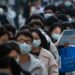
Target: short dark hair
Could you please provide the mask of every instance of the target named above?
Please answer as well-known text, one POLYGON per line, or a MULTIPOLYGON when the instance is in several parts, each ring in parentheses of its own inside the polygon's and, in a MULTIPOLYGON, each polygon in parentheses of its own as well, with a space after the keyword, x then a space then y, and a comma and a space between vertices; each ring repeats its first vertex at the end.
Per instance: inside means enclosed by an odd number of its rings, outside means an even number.
POLYGON ((44 23, 44 20, 42 16, 35 14, 31 16, 30 16, 27 22, 27 26, 31 21, 32 20, 34 19, 38 19, 42 22, 40 23, 44 23))
POLYGON ((20 29, 20 31, 26 29, 28 29, 30 32, 31 30, 30 26, 26 25, 27 26, 23 25, 24 26, 20 27, 19 31, 20 29))
POLYGON ((3 57, 8 55, 12 50, 12 48, 5 43, 1 43, 3 44, 0 44, 0 57, 3 57))
POLYGON ((2 26, 0 26, 0 37, 6 34, 8 35, 9 38, 9 32, 2 26))
POLYGON ((42 28, 43 28, 43 24, 40 22, 32 22, 28 25, 31 27, 34 27, 32 26, 37 25, 41 27, 42 28))
POLYGON ((15 36, 16 31, 16 27, 9 24, 4 24, 3 26, 8 32, 11 31, 15 36))
POLYGON ((27 37, 31 38, 32 42, 33 41, 33 37, 31 33, 32 32, 26 31, 19 31, 16 36, 16 40, 20 35, 23 35, 27 37))
POLYGON ((70 27, 72 30, 74 28, 72 24, 69 22, 63 22, 63 24, 62 24, 64 29, 67 29, 65 28, 70 27))
POLYGON ((51 25, 56 22, 59 22, 59 19, 57 17, 53 16, 50 17, 45 20, 45 24, 49 26, 50 25, 51 25))
POLYGON ((6 69, 10 66, 10 58, 8 57, 0 57, 0 69, 3 69, 1 68, 6 69))
POLYGON ((58 19, 64 22, 64 21, 68 21, 68 17, 64 14, 61 14, 57 15, 58 19))
POLYGON ((14 50, 18 53, 20 54, 20 48, 17 42, 12 40, 5 43, 13 49, 11 50, 14 50))
POLYGON ((46 10, 51 9, 55 14, 56 10, 56 6, 54 5, 47 5, 44 9, 45 12, 46 10))
POLYGON ((16 52, 20 54, 20 50, 19 46, 16 41, 9 41, 7 42, 6 42, 2 44, 0 44, 0 55, 1 57, 8 56, 9 55, 11 51, 15 50, 16 52))

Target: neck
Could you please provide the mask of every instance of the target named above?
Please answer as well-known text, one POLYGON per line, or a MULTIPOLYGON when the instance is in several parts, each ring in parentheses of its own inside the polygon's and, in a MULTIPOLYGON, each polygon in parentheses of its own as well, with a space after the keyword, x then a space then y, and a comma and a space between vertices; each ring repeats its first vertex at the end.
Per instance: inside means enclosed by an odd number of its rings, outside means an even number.
POLYGON ((34 53, 40 53, 40 47, 36 48, 33 48, 32 51, 34 53))
POLYGON ((28 63, 26 62, 30 61, 30 59, 29 55, 22 55, 20 58, 21 63, 28 63))

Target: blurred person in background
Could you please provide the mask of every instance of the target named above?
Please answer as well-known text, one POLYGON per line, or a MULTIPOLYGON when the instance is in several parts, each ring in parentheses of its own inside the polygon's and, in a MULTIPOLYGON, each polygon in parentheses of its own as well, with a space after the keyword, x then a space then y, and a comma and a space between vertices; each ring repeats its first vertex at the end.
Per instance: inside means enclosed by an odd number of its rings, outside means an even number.
POLYGON ((31 31, 31 27, 27 25, 23 25, 23 26, 19 28, 19 31, 31 31))
POLYGON ((63 25, 62 23, 64 30, 69 29, 74 29, 73 25, 69 22, 63 22, 63 25))
POLYGON ((43 26, 44 28, 44 21, 43 17, 42 17, 39 15, 32 15, 29 20, 30 24, 32 29, 36 28, 39 29, 46 38, 46 39, 48 42, 49 43, 51 41, 49 37, 45 32, 43 26))
POLYGON ((30 16, 34 14, 38 14, 43 13, 43 9, 45 8, 42 7, 41 0, 33 0, 33 2, 30 9, 30 16))
POLYGON ((58 14, 57 16, 60 21, 64 22, 68 22, 69 20, 68 16, 65 14, 58 14))
POLYGON ((10 24, 14 26, 15 26, 14 19, 15 18, 11 18, 16 15, 13 14, 11 14, 14 12, 10 11, 10 8, 9 11, 10 12, 8 13, 8 7, 9 6, 3 5, 1 5, 2 10, 3 8, 4 13, 3 13, 5 20, 4 24, 10 24), (10 14, 9 13, 12 13, 10 14))
POLYGON ((54 23, 51 27, 50 32, 50 36, 52 41, 56 46, 57 44, 57 42, 60 37, 61 37, 62 29, 61 23, 54 23))
POLYGON ((50 17, 51 16, 55 16, 56 10, 56 9, 55 5, 47 5, 44 9, 44 18, 46 19, 50 17))
MULTIPOLYGON (((16 37, 18 43, 19 43, 21 55, 20 56, 20 62, 19 63, 22 69, 27 71, 31 73, 31 75, 37 75, 35 74, 42 75, 48 75, 44 65, 40 62, 41 61, 33 57, 30 53, 31 49, 32 51, 32 46, 33 38, 31 33, 26 31, 25 33, 25 31, 21 31, 20 33, 19 31, 16 37)), ((23 75, 22 72, 21 75, 23 75)))
POLYGON ((18 20, 19 26, 20 27, 24 25, 26 20, 26 18, 24 16, 24 8, 21 6, 19 10, 18 20))
POLYGON ((5 24, 2 26, 6 29, 10 36, 9 35, 9 40, 15 40, 16 29, 17 28, 9 24, 5 24))
MULTIPOLYGON (((54 21, 57 22, 59 20, 57 18, 53 17, 46 20, 46 24, 44 24, 44 22, 43 22, 43 18, 40 16, 39 15, 33 15, 30 17, 29 22, 31 23, 29 25, 31 27, 31 29, 34 29, 36 28, 39 29, 41 32, 45 36, 47 43, 45 42, 46 43, 46 46, 44 46, 46 50, 47 49, 47 50, 50 50, 52 53, 54 55, 55 59, 57 59, 58 60, 59 59, 59 54, 58 54, 58 51, 57 48, 55 46, 52 42, 49 36, 47 35, 48 33, 47 34, 45 28, 47 27, 46 25, 48 25, 49 28, 51 23, 52 24, 54 21), (52 20, 50 21, 50 20, 52 20), (42 21, 40 22, 40 21, 42 21), (46 27, 45 27, 46 26, 46 27), (44 28, 43 28, 44 27, 44 28)), ((48 30, 47 31, 48 31, 48 30)))
MULTIPOLYGON (((0 45, 0 56, 1 58, 6 57, 12 58, 11 59, 11 65, 10 63, 12 70, 13 68, 14 75, 20 75, 20 71, 21 72, 26 75, 32 75, 30 73, 25 70, 22 69, 19 64, 20 56, 20 48, 17 42, 13 41, 9 41, 0 45)), ((6 60, 5 59, 5 61, 6 61, 6 60)))
POLYGON ((9 24, 9 20, 8 22, 6 15, 4 15, 4 11, 3 6, 0 6, 0 23, 3 24, 9 24))
POLYGON ((12 66, 14 65, 10 63, 13 63, 12 58, 6 57, 0 57, 0 75, 20 75, 19 72, 17 73, 14 72, 14 70, 19 71, 19 70, 12 66), (13 68, 12 69, 12 67, 13 67, 13 68))
POLYGON ((44 45, 45 47, 46 41, 45 43, 44 37, 39 30, 35 29, 32 31, 33 38, 32 49, 31 53, 35 56, 35 57, 40 59, 45 66, 48 72, 48 75, 58 75, 58 66, 56 62, 56 61, 51 53, 42 46, 44 45))
POLYGON ((44 21, 43 17, 37 14, 33 14, 35 15, 30 16, 28 20, 26 22, 27 26, 29 23, 38 22, 42 23, 42 27, 44 23, 44 21))
POLYGON ((9 40, 10 34, 9 36, 9 32, 7 32, 7 31, 4 27, 0 26, 0 43, 3 43, 9 40))
POLYGON ((51 16, 46 19, 45 20, 44 28, 45 32, 49 35, 48 33, 51 32, 49 30, 51 27, 53 23, 58 22, 59 22, 59 19, 58 18, 54 16, 51 16))
MULTIPOLYGON (((12 47, 7 44, 9 43, 4 43, 0 45, 0 58, 7 57, 11 58, 11 63, 9 64, 11 67, 14 73, 14 75, 20 75, 20 70, 18 69, 21 69, 17 66, 17 62, 16 59, 18 58, 19 52, 20 51, 16 51, 18 50, 12 48, 12 47)), ((7 61, 7 59, 4 60, 7 61)), ((0 64, 1 66, 1 62, 0 64)))

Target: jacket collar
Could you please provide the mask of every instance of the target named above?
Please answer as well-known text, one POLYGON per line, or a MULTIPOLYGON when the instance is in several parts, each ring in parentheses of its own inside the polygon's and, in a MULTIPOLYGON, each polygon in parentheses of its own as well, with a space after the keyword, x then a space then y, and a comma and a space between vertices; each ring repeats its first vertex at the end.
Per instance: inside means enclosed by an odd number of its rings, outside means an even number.
POLYGON ((30 66, 29 71, 31 72, 35 70, 36 69, 40 69, 41 68, 40 61, 33 56, 34 55, 29 54, 31 63, 30 66))

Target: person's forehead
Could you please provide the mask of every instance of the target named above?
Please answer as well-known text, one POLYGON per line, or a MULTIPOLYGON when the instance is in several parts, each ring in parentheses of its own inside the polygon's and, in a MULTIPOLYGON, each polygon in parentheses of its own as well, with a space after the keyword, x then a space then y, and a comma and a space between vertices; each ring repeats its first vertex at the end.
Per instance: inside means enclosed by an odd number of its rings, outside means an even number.
POLYGON ((44 13, 49 13, 54 12, 50 9, 48 9, 44 11, 46 12, 44 13))
POLYGON ((61 30, 61 28, 60 27, 56 27, 55 30, 61 30))
POLYGON ((23 35, 19 35, 17 39, 21 40, 19 39, 30 40, 31 42, 32 39, 28 36, 23 35))
POLYGON ((40 38, 40 36, 35 32, 32 33, 33 38, 40 38))

